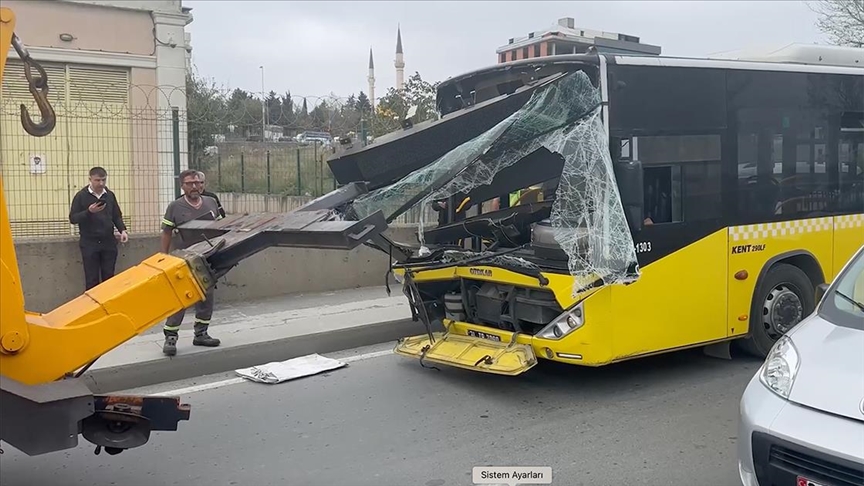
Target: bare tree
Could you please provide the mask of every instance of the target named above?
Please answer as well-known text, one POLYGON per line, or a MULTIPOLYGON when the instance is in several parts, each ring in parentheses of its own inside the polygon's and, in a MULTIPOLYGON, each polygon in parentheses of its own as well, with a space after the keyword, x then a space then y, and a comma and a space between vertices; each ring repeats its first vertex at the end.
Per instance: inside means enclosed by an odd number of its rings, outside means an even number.
POLYGON ((817 27, 828 36, 832 44, 857 47, 864 47, 864 0, 819 0, 808 4, 811 9, 818 14, 817 27))

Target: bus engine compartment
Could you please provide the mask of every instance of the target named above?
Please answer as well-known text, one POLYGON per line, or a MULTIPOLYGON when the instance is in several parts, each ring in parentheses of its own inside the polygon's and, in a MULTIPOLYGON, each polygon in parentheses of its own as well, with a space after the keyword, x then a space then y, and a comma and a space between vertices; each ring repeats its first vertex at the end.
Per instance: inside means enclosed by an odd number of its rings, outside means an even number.
MULTIPOLYGON (((554 293, 546 289, 536 289, 503 283, 487 282, 463 278, 453 282, 453 290, 431 292, 432 296, 443 294, 444 312, 433 312, 438 309, 437 304, 427 306, 433 313, 431 318, 482 325, 510 333, 517 333, 535 336, 565 311, 556 300, 554 293)), ((423 294, 430 290, 431 284, 422 282, 418 287, 423 294)))

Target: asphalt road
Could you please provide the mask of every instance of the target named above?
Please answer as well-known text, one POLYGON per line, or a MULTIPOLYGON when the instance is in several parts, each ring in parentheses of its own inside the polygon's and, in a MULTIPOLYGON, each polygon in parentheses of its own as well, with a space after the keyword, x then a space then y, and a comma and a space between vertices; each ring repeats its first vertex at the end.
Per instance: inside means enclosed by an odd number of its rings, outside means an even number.
MULTIPOLYGON (((738 400, 760 362, 742 357, 727 361, 705 357, 697 352, 684 352, 597 369, 587 369, 543 363, 521 377, 502 377, 448 368, 424 369, 416 362, 392 354, 353 362, 347 368, 274 386, 244 382, 187 394, 182 398, 193 406, 191 422, 181 423, 180 432, 153 433, 149 444, 114 456, 93 454, 94 447, 85 441, 76 449, 30 458, 5 445, 0 461, 0 482, 3 486, 142 485, 457 486, 472 485, 473 466, 552 466, 553 485, 588 486, 639 484, 739 486, 735 454, 738 400)), ((231 373, 137 391, 160 392, 234 377, 231 373)), ((334 358, 388 348, 381 346, 328 355, 334 358)))

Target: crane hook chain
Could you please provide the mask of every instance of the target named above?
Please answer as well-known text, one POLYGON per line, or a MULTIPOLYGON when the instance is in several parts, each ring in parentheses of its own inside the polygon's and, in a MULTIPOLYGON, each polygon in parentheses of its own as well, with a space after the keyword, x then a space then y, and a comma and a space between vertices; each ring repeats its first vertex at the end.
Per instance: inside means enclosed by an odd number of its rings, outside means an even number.
POLYGON ((19 57, 23 62, 29 90, 38 106, 42 119, 41 123, 34 123, 25 105, 20 104, 22 126, 27 133, 36 137, 42 137, 52 133, 56 123, 56 115, 48 99, 48 78, 45 69, 31 57, 28 50, 23 45, 18 37, 13 32, 12 44, 19 57), (32 71, 34 67, 38 73, 35 77, 32 71))

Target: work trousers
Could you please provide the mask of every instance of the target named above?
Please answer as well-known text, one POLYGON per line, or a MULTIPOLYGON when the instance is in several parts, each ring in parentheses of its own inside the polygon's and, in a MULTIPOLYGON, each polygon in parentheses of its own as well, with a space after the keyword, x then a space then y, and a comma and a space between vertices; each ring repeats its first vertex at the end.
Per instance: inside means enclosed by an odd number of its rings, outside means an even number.
POLYGON ((89 290, 114 276, 116 263, 118 255, 118 250, 116 241, 113 236, 109 239, 80 239, 79 246, 81 251, 85 277, 85 289, 89 290))
MULTIPOLYGON (((195 315, 194 332, 196 337, 206 333, 212 316, 214 300, 214 288, 210 287, 206 292, 204 300, 195 304, 195 315)), ((178 336, 181 325, 185 315, 186 308, 168 317, 163 327, 164 336, 178 336)))

